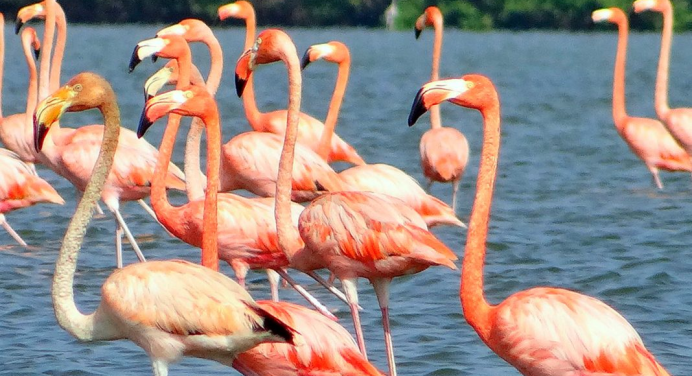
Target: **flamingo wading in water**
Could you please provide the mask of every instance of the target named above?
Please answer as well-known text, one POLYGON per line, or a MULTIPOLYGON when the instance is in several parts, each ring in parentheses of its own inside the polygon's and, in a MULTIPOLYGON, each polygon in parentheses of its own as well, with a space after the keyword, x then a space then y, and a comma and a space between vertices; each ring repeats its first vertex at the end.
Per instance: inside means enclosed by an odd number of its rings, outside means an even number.
MULTIPOLYGON (((287 253, 292 267, 301 270, 312 270, 325 266, 342 281, 353 316, 359 350, 366 357, 365 345, 358 312, 358 302, 356 282, 359 277, 368 278, 373 285, 381 308, 390 375, 395 376, 396 372, 389 323, 389 284, 393 277, 419 272, 431 266, 443 265, 456 270, 453 260, 457 258, 454 253, 426 229, 421 217, 407 206, 407 215, 402 214, 401 208, 380 194, 365 192, 339 192, 324 194, 309 204, 300 216, 299 231, 307 247, 296 252, 286 247, 282 247, 287 253)), ((297 131, 301 84, 300 64, 294 44, 286 33, 277 29, 269 29, 260 33, 254 46, 237 64, 236 72, 250 72, 258 65, 281 61, 288 67, 289 86, 289 97, 286 133, 280 159, 276 188, 276 216, 280 243, 284 235, 294 230, 290 225, 291 175, 297 131)), ((241 94, 244 84, 243 76, 237 76, 236 84, 241 94)))
POLYGON ((645 347, 637 332, 618 312, 598 299, 568 290, 550 287, 539 287, 515 293, 498 305, 492 305, 486 300, 483 290, 483 270, 492 198, 496 176, 500 143, 500 103, 496 89, 487 77, 479 75, 466 75, 461 78, 433 81, 423 86, 415 97, 408 122, 412 126, 420 116, 432 106, 448 101, 460 106, 479 110, 483 117, 483 140, 476 192, 471 214, 462 267, 460 298, 465 318, 486 345, 525 376, 565 376, 569 375, 618 376, 670 376, 645 347))
POLYGON ((692 172, 692 162, 691 158, 672 136, 660 121, 653 119, 638 117, 632 117, 627 115, 625 103, 625 69, 628 33, 628 22, 627 17, 621 9, 615 7, 593 11, 592 16, 593 22, 611 22, 617 25, 619 34, 614 73, 613 86, 613 117, 616 129, 618 133, 628 145, 634 154, 638 156, 646 165, 652 176, 654 183, 660 190, 664 188, 659 176, 659 169, 670 171, 683 171, 692 172))
MULTIPOLYGON (((144 349, 151 359, 154 376, 168 376, 168 364, 174 362, 186 355, 214 360, 230 366, 237 354, 264 342, 292 342, 293 331, 255 303, 246 291, 231 279, 208 268, 180 260, 159 261, 131 264, 112 273, 103 284, 101 291, 101 301, 95 313, 85 314, 80 312, 74 299, 74 279, 78 254, 81 248, 88 223, 112 165, 119 137, 120 127, 119 110, 112 87, 100 76, 86 72, 73 77, 69 82, 38 105, 35 119, 37 147, 41 145, 41 137, 46 136, 45 128, 49 127, 66 111, 80 111, 96 107, 103 113, 105 126, 102 148, 82 198, 69 225, 60 249, 53 279, 52 296, 56 319, 61 327, 81 342, 88 342, 129 339, 144 349)), ((208 215, 204 235, 210 239, 209 251, 215 251, 216 216, 208 215)), ((214 187, 206 192, 211 210, 215 212, 214 187)), ((162 149, 173 147, 172 143, 162 145, 162 149)))

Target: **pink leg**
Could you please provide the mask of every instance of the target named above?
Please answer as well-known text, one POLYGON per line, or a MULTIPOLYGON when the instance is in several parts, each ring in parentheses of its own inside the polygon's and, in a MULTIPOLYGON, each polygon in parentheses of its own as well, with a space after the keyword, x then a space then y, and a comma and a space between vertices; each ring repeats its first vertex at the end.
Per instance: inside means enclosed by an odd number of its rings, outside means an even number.
POLYGON ((389 368, 389 376, 395 376, 397 375, 393 349, 393 345, 391 335, 389 319, 389 311, 388 307, 389 297, 389 285, 392 279, 373 279, 371 282, 375 289, 379 304, 381 309, 385 343, 389 368))
POLYGON ((246 288, 245 283, 246 277, 249 267, 245 262, 240 260, 234 259, 229 263, 234 271, 238 284, 245 289, 246 288))
POLYGON ((267 269, 266 271, 268 279, 270 286, 271 297, 272 301, 277 302, 279 301, 279 294, 278 287, 280 279, 280 275, 275 271, 270 269, 267 269))
POLYGON ((367 360, 367 355, 364 337, 362 330, 359 314, 358 306, 357 285, 357 279, 342 279, 341 281, 349 304, 353 320, 357 343, 364 358, 367 360))

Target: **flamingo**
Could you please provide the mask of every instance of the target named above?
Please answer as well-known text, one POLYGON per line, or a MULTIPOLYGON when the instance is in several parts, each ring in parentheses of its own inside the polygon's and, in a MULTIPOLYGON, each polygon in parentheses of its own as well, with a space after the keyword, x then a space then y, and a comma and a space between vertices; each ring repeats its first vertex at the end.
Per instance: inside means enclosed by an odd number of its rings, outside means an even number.
POLYGON ((613 116, 616 129, 635 155, 643 161, 649 170, 658 189, 663 189, 658 170, 692 172, 692 161, 689 156, 660 121, 646 118, 628 116, 626 112, 625 99, 625 68, 628 33, 628 22, 627 17, 621 9, 613 7, 594 11, 592 17, 594 22, 602 22, 606 21, 614 23, 618 26, 619 36, 614 75, 613 92, 613 116))
POLYGON ((633 3, 635 13, 640 13, 647 10, 655 11, 661 13, 663 18, 663 27, 660 52, 655 89, 655 109, 657 116, 663 123, 678 142, 686 151, 690 155, 692 155, 692 108, 679 108, 671 109, 668 103, 668 83, 670 56, 670 51, 672 42, 673 26, 674 19, 673 14, 673 6, 669 0, 638 0, 633 3))
MULTIPOLYGON (((256 268, 273 269, 291 284, 304 297, 322 313, 334 320, 337 318, 325 307, 286 274, 283 268, 289 266, 285 255, 276 245, 276 232, 272 214, 273 207, 269 204, 229 194, 215 196, 215 211, 219 216, 215 244, 218 248, 219 256, 215 259, 205 259, 205 243, 208 237, 204 231, 206 221, 204 217, 209 210, 208 200, 194 200, 184 205, 174 207, 168 202, 163 182, 165 171, 171 156, 172 150, 167 149, 160 154, 152 186, 152 202, 155 211, 166 228, 175 236, 190 244, 202 247, 202 264, 218 271, 218 258, 224 259, 237 270, 238 276, 243 282, 249 266, 256 268)), ((187 115, 202 117, 205 112, 218 112, 215 101, 206 88, 199 86, 188 87, 159 95, 148 100, 143 113, 138 134, 143 134, 154 121, 176 108, 185 106, 187 115)), ((208 129, 208 161, 213 153, 220 154, 220 144, 215 137, 220 134, 220 129, 208 129)), ((206 186, 218 187, 219 167, 209 162, 207 168, 208 181, 206 186)), ((173 129, 168 137, 175 138, 180 121, 169 122, 167 128, 173 129)), ((291 247, 303 247, 301 239, 296 235, 291 241, 291 247)), ((220 127, 217 121, 213 122, 207 121, 208 127, 220 127)), ((299 212, 293 211, 296 222, 299 212)), ((173 141, 164 140, 173 145, 173 141)))
MULTIPOLYGON (((268 132, 283 136, 285 132, 287 110, 280 110, 264 113, 260 112, 255 101, 253 80, 249 80, 243 96, 243 104, 246 116, 250 125, 255 131, 268 132)), ((222 21, 230 17, 244 19, 246 24, 246 36, 244 50, 251 48, 255 39, 256 21, 254 7, 248 1, 237 1, 218 7, 218 16, 222 21)), ((300 117, 298 142, 317 152, 320 146, 319 142, 325 125, 315 118, 301 112, 300 117)), ((356 150, 337 135, 334 135, 331 141, 327 162, 343 161, 356 165, 366 164, 364 160, 358 154, 356 150)))
POLYGON ((409 125, 413 125, 420 116, 431 107, 444 101, 480 111, 484 119, 483 143, 475 197, 470 219, 462 267, 460 298, 465 318, 486 345, 525 376, 607 375, 670 376, 645 347, 636 331, 618 312, 598 299, 568 290, 550 287, 539 287, 515 293, 498 305, 490 305, 483 294, 483 270, 491 204, 497 170, 500 141, 500 104, 496 89, 487 77, 479 75, 467 75, 460 78, 434 81, 426 84, 418 91, 409 116, 409 125))
MULTIPOLYGON (((236 72, 246 71, 250 73, 256 66, 282 60, 288 68, 289 85, 288 124, 277 180, 276 207, 277 228, 280 243, 293 267, 300 270, 310 270, 325 266, 341 280, 352 312, 358 345, 363 355, 367 358, 357 306, 358 301, 356 283, 358 277, 368 278, 375 288, 382 313, 390 375, 396 375, 388 316, 388 287, 392 277, 415 273, 434 265, 443 265, 456 270, 454 253, 430 233, 421 222, 409 219, 391 200, 380 194, 365 192, 347 192, 327 193, 312 201, 300 216, 299 231, 307 247, 297 252, 282 244, 285 235, 295 230, 290 226, 290 206, 291 176, 294 148, 296 143, 301 84, 300 64, 294 44, 286 33, 277 29, 268 29, 259 34, 255 47, 237 63, 236 72)), ((237 85, 242 92, 244 76, 240 76, 237 85)))
POLYGON ((31 206, 38 203, 50 203, 63 205, 65 202, 55 189, 48 183, 37 175, 32 165, 23 162, 19 156, 10 150, 0 148, 0 224, 21 246, 27 246, 27 243, 14 231, 5 218, 5 214, 11 211, 31 206))
MULTIPOLYGON (((74 299, 74 277, 77 259, 83 240, 87 225, 113 162, 119 138, 120 124, 119 111, 113 90, 105 79, 92 73, 85 72, 73 77, 68 83, 39 104, 36 113, 36 144, 40 147, 45 128, 50 127, 64 111, 79 111, 96 107, 104 116, 105 129, 101 153, 74 216, 69 225, 60 250, 53 281, 52 296, 56 319, 61 327, 79 341, 88 342, 128 339, 143 348, 150 357, 154 376, 167 376, 168 364, 177 361, 185 355, 213 360, 230 366, 237 354, 264 342, 293 342, 293 330, 257 305, 246 291, 229 278, 208 268, 181 260, 154 261, 129 265, 112 273, 102 285, 101 301, 95 313, 85 314, 80 312, 74 299)), ((210 248, 205 248, 212 258, 215 250, 215 219, 211 209, 204 223, 210 248)), ((215 209, 213 194, 216 189, 210 186, 206 193, 210 208, 215 209)), ((161 145, 163 150, 171 149, 173 138, 170 143, 161 145)), ((214 114, 206 113, 205 120, 214 121, 214 114)), ((176 112, 185 116, 185 108, 178 108, 176 112)))
MULTIPOLYGON (((396 167, 385 164, 364 164, 346 169, 339 173, 340 178, 347 183, 350 190, 376 192, 388 195, 403 201, 419 213, 425 220, 428 226, 444 224, 466 227, 454 214, 454 211, 447 204, 425 192, 415 179, 396 167)), ((318 154, 326 159, 334 129, 336 125, 340 108, 345 92, 349 75, 350 65, 350 53, 346 45, 337 41, 332 41, 328 43, 310 46, 306 51, 301 62, 301 68, 304 69, 312 62, 319 59, 338 64, 338 74, 334 92, 331 100, 319 149, 318 154)))
POLYGON ((286 302, 256 301, 259 306, 300 333, 293 345, 281 343, 265 343, 239 354, 232 366, 244 376, 284 376, 307 375, 334 376, 385 376, 363 357, 351 335, 343 327, 314 311, 298 305, 286 302))
MULTIPOLYGON (((282 143, 282 137, 272 133, 251 131, 243 133, 234 137, 222 147, 222 171, 220 185, 220 190, 224 192, 239 189, 245 189, 261 197, 273 197, 275 192, 276 171, 278 171, 279 154, 282 143)), ((302 145, 297 145, 298 163, 294 164, 293 200, 300 202, 308 201, 327 191, 339 191, 347 189, 347 185, 330 166, 313 151, 302 145)), ((130 63, 130 70, 134 69, 143 59, 154 54, 161 57, 176 58, 184 48, 190 49, 184 39, 179 35, 168 35, 139 42, 134 51, 130 63)), ((248 59, 246 54, 240 59, 248 59)))
MULTIPOLYGON (((456 211, 457 196, 459 184, 462 178, 468 162, 469 154, 468 142, 464 134, 454 128, 442 126, 439 107, 433 107, 430 112, 431 129, 424 133, 420 142, 421 167, 425 176, 428 180, 426 191, 430 191, 433 182, 452 183, 452 211, 456 211)), ((431 6, 426 8, 422 15, 417 18, 415 25, 415 36, 417 40, 426 26, 431 26, 434 30, 434 35, 432 65, 431 80, 439 80, 439 66, 442 44, 444 22, 442 14, 437 6, 431 6)))
MULTIPOLYGON (((31 28, 27 28, 21 35, 22 47, 27 64, 29 73, 28 86, 25 112, 3 117, 1 107, 0 110, 0 141, 4 146, 18 155, 21 160, 29 164, 30 168, 34 168, 33 164, 37 162, 36 154, 30 142, 24 140, 31 139, 32 135, 31 117, 37 101, 37 75, 35 62, 31 50, 33 47, 34 55, 38 57, 40 46, 40 42, 37 37, 35 30, 31 28)), ((0 91, 2 90, 2 86, 4 67, 4 17, 0 12, 0 91)))

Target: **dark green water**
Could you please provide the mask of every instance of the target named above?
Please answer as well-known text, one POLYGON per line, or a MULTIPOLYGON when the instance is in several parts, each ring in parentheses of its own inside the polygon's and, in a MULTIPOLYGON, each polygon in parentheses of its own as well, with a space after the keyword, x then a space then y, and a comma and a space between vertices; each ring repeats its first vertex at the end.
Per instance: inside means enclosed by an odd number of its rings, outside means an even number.
MULTIPOLYGON (((648 347, 673 375, 687 375, 692 351, 692 263, 688 254, 692 239, 692 180, 688 174, 661 173, 666 190, 656 191, 643 164, 631 154, 612 126, 611 105, 612 66, 616 41, 616 32, 587 34, 547 33, 464 33, 447 30, 442 61, 442 77, 474 72, 486 74, 496 83, 502 100, 503 135, 499 174, 490 228, 490 243, 486 271, 486 293, 491 302, 498 302, 514 292, 538 285, 562 286, 602 299, 623 314, 639 332, 648 347)), ((143 351, 128 341, 80 345, 56 325, 49 296, 54 259, 75 203, 72 185, 42 166, 38 172, 54 185, 68 202, 64 207, 38 206, 9 214, 7 218, 31 246, 28 250, 14 245, 6 234, 0 231, 0 330, 0 375, 151 375, 149 360, 143 351)), ((416 41, 411 33, 389 33, 376 29, 289 30, 301 54, 311 44, 340 39, 351 48, 353 66, 338 131, 367 161, 390 163, 421 179, 417 141, 426 128, 427 116, 412 130, 405 123, 414 94, 429 75, 431 33, 416 41)), ((519 375, 484 346, 462 317, 458 294, 459 273, 440 268, 393 281, 391 297, 393 336, 400 375, 519 375)), ((152 26, 102 27, 72 26, 70 30, 62 81, 81 71, 90 69, 107 77, 117 90, 125 126, 134 129, 142 107, 141 84, 160 64, 142 63, 132 75, 126 72, 133 45, 160 29, 152 26)), ((114 268, 112 218, 93 219, 80 259, 75 291, 80 308, 88 312, 96 308, 102 282, 114 268)), ((633 115, 653 116, 653 91, 659 39, 658 33, 631 36, 628 75, 628 108, 633 115)), ((122 210, 145 253, 152 259, 183 258, 198 261, 199 251, 171 238, 134 203, 124 203, 122 210)), ((225 51, 226 73, 218 95, 224 126, 224 140, 248 128, 240 101, 234 93, 232 70, 241 51, 244 29, 217 29, 225 51)), ((472 203, 481 141, 481 117, 475 112, 448 105, 442 106, 443 124, 460 128, 469 140, 472 155, 459 195, 458 215, 466 220, 472 203)), ((17 40, 8 27, 3 103, 5 115, 23 111, 26 75, 17 40)), ((337 67, 326 63, 314 63, 305 71, 303 110, 323 120, 337 67)), ((675 38, 671 72, 671 106, 692 106, 689 95, 692 84, 687 63, 692 59, 692 44, 687 34, 675 38)), ((382 371, 386 369, 379 310, 371 287, 361 282, 362 318, 371 359, 382 371)), ((264 67, 257 72, 257 98, 263 110, 286 107, 285 69, 280 65, 264 67)), ((187 359, 171 367, 171 375, 238 373, 208 361, 187 359)), ((461 256, 466 232, 453 228, 438 228, 433 231, 461 256)), ((311 285, 315 294, 336 311, 346 329, 352 327, 347 308, 311 285)), ((251 274, 250 291, 256 299, 267 299, 269 290, 262 273, 251 274)), ((100 121, 97 112, 65 115, 63 124, 72 126, 100 121)), ((196 64, 206 71, 209 56, 201 45, 193 48, 196 64)), ((159 143, 163 126, 157 123, 147 137, 155 146, 159 143)), ((432 193, 448 202, 451 188, 437 184, 432 193)), ((182 162, 182 137, 173 160, 182 162)), ((287 300, 300 301, 290 290, 281 291, 287 300)), ((126 262, 135 262, 126 246, 126 262)))

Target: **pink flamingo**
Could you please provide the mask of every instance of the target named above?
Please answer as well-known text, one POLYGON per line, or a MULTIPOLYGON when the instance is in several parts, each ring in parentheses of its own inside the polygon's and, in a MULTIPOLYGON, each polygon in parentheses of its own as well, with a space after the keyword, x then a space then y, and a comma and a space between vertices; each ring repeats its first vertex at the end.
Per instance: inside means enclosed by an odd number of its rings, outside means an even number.
MULTIPOLYGON (((38 105, 36 116, 36 144, 40 145, 45 132, 64 111, 79 111, 96 107, 102 112, 106 124, 102 144, 103 148, 83 196, 67 231, 60 250, 53 279, 52 296, 56 318, 60 326, 79 341, 87 342, 129 339, 144 349, 151 359, 154 375, 163 376, 168 375, 168 364, 186 356, 204 358, 231 365, 237 354, 264 342, 292 342, 293 330, 257 305, 246 291, 229 278, 208 268, 180 260, 156 261, 129 265, 112 273, 103 284, 101 301, 96 311, 89 314, 82 314, 76 306, 73 285, 77 259, 88 223, 114 160, 120 129, 119 111, 112 88, 103 78, 91 73, 81 73, 38 105)), ((207 214, 205 232, 209 247, 204 249, 213 257, 216 248, 214 187, 210 186, 206 194, 210 210, 207 214)), ((218 121, 218 115, 206 111, 204 118, 209 122, 218 121)), ((173 110, 182 115, 188 114, 186 106, 173 110)), ((162 145, 163 152, 173 147, 172 143, 162 145)), ((209 162, 218 164, 218 158, 209 162)))
MULTIPOLYGON (((246 116, 250 125, 255 131, 268 132, 283 136, 285 132, 287 110, 278 110, 266 113, 260 112, 255 101, 253 80, 249 80, 244 91, 243 100, 246 116)), ((230 17, 244 19, 246 24, 246 36, 244 50, 251 48, 255 39, 256 21, 254 7, 248 1, 237 1, 218 7, 218 16, 222 21, 230 17)), ((300 117, 298 142, 318 153, 320 145, 320 140, 325 124, 314 118, 301 112, 300 117)), ((359 156, 356 150, 337 135, 333 135, 330 145, 330 149, 327 158, 327 162, 343 161, 357 165, 365 164, 364 160, 359 156)))
POLYGON ((621 9, 617 8, 598 9, 592 13, 593 22, 601 22, 606 21, 614 23, 618 26, 619 35, 615 66, 613 86, 613 116, 616 129, 631 149, 645 164, 649 170, 657 187, 662 190, 663 186, 660 180, 658 170, 692 172, 692 161, 689 156, 660 121, 646 118, 628 116, 626 112, 625 99, 625 69, 628 33, 628 22, 627 17, 621 9))
MULTIPOLYGON (((465 227, 463 223, 456 217, 452 208, 440 200, 426 193, 420 186, 416 180, 401 170, 393 166, 385 164, 365 164, 349 168, 339 173, 342 180, 348 184, 350 190, 374 192, 385 194, 401 200, 418 212, 425 220, 428 226, 433 226, 443 224, 465 227)), ((330 104, 318 153, 325 159, 331 144, 331 140, 347 85, 350 67, 350 53, 346 45, 336 40, 325 44, 313 45, 307 49, 301 62, 302 69, 312 62, 319 59, 338 64, 338 74, 334 92, 330 104)))
MULTIPOLYGON (((356 283, 358 277, 368 278, 375 288, 382 313, 390 375, 396 375, 388 316, 388 287, 392 277, 415 273, 434 265, 443 265, 456 270, 454 253, 417 222, 410 220, 399 211, 399 207, 379 194, 364 192, 341 192, 324 194, 310 203, 300 216, 299 231, 307 247, 296 252, 287 246, 282 246, 293 268, 301 270, 312 270, 325 266, 342 281, 353 317, 359 348, 365 357, 365 346, 357 306, 358 301, 356 283)), ((289 84, 288 125, 277 178, 276 209, 277 227, 280 245, 284 236, 294 230, 290 225, 290 209, 291 173, 297 134, 298 115, 300 104, 301 76, 299 62, 295 47, 289 36, 279 29, 269 29, 260 33, 253 49, 246 53, 247 59, 241 59, 236 71, 251 71, 255 66, 282 60, 288 67, 289 84)), ((238 87, 242 93, 243 81, 239 77, 238 87)))
POLYGON ((0 148, 0 224, 21 246, 27 246, 27 244, 13 229, 6 220, 5 214, 11 211, 31 206, 38 203, 51 203, 63 205, 64 201, 54 188, 48 183, 37 175, 36 172, 32 166, 21 160, 17 154, 9 150, 0 148))
MULTIPOLYGON (((238 277, 242 282, 249 266, 256 268, 273 269, 291 284, 305 298, 327 316, 336 320, 333 314, 286 274, 283 270, 288 264, 286 256, 277 246, 275 225, 270 204, 228 194, 219 194, 216 198, 215 209, 219 216, 216 234, 217 238, 216 243, 219 255, 216 259, 204 259, 204 243, 207 236, 204 230, 206 221, 204 217, 209 209, 207 200, 194 200, 184 205, 175 207, 170 204, 167 198, 163 181, 172 150, 167 149, 160 153, 152 186, 152 204, 163 225, 175 236, 190 244, 203 248, 202 264, 218 271, 218 257, 226 261, 237 270, 238 277)), ((137 134, 143 134, 154 121, 180 106, 191 107, 185 111, 190 115, 201 117, 204 111, 216 111, 216 103, 206 89, 200 86, 190 86, 180 90, 176 90, 153 97, 147 102, 137 134), (188 105, 192 98, 199 98, 188 105)), ((220 154, 220 129, 208 129, 208 161, 212 153, 220 154), (219 135, 219 143, 211 134, 219 135)), ((207 163, 207 188, 211 185, 218 187, 219 166, 207 163)), ((174 130, 165 134, 175 138, 180 122, 168 122, 167 128, 174 130)), ((303 247, 301 239, 297 235, 291 239, 291 247, 303 247)), ((207 127, 220 127, 218 122, 206 122, 207 127)), ((299 212, 293 211, 293 216, 297 222, 299 212)), ((164 140, 168 144, 174 141, 164 140)))
POLYGON ((340 325, 307 308, 286 302, 257 301, 260 307, 295 330, 299 334, 295 336, 294 345, 279 343, 265 343, 239 354, 233 363, 233 367, 245 376, 280 376, 303 375, 337 376, 382 376, 384 375, 364 358, 350 334, 340 325))
MULTIPOLYGON (((458 187, 468 162, 469 154, 468 142, 465 136, 455 128, 445 127, 441 125, 440 111, 438 107, 433 107, 430 113, 431 129, 425 132, 422 137, 420 143, 421 166, 424 174, 428 180, 426 191, 429 191, 433 182, 451 183, 453 188, 452 197, 452 210, 456 211, 458 187)), ((431 80, 439 80, 439 66, 442 44, 444 22, 442 14, 437 6, 429 6, 415 22, 415 35, 417 40, 425 26, 432 26, 434 30, 434 36, 431 80)))
POLYGON ((534 288, 513 294, 498 305, 490 305, 483 294, 483 270, 491 204, 497 170, 500 141, 500 105, 498 95, 491 81, 486 77, 479 75, 466 75, 459 79, 449 79, 430 82, 420 89, 414 101, 409 118, 409 125, 413 125, 418 118, 432 106, 447 100, 460 106, 479 110, 484 118, 483 145, 481 154, 476 193, 470 219, 462 269, 460 296, 464 317, 487 346, 525 376, 607 375, 670 376, 645 348, 638 334, 620 314, 600 300, 568 290, 549 287, 534 288))
MULTIPOLYGON (((26 112, 3 117, 1 107, 0 110, 0 141, 4 146, 18 155, 21 160, 29 164, 33 168, 33 164, 37 162, 36 154, 30 142, 24 140, 31 140, 33 129, 31 123, 32 116, 37 100, 37 77, 36 66, 33 55, 38 56, 38 52, 40 48, 40 42, 33 28, 27 28, 21 35, 22 46, 29 74, 26 104, 26 112), (34 53, 30 52, 33 48, 34 53)), ((2 89, 2 85, 4 68, 4 18, 0 12, 0 93, 2 89)))
POLYGON ((639 13, 648 10, 659 12, 663 15, 663 27, 660 52, 655 89, 655 109, 657 116, 669 130, 672 135, 685 150, 690 155, 692 155, 692 108, 681 108, 671 109, 668 103, 668 83, 671 43, 672 45, 673 24, 674 20, 673 13, 673 6, 669 0, 638 0, 633 3, 635 13, 639 13))

